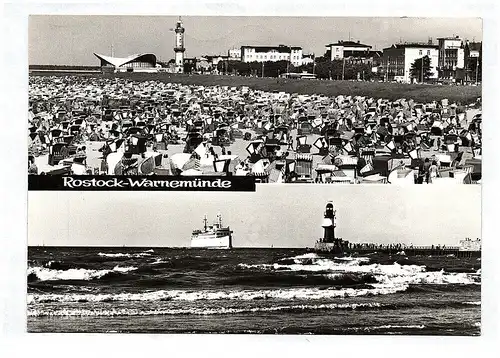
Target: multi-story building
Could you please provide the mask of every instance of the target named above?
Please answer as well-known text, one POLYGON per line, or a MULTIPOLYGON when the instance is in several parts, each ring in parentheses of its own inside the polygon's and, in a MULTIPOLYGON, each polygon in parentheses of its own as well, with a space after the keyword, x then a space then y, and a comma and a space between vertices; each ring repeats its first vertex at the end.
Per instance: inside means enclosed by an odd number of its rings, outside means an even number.
POLYGON ((395 44, 388 48, 383 49, 383 56, 381 60, 380 72, 386 81, 395 81, 405 83, 410 83, 415 80, 420 83, 421 79, 412 79, 410 70, 415 60, 428 56, 430 59, 430 66, 431 74, 430 79, 438 79, 438 73, 437 68, 439 55, 438 46, 430 44, 408 43, 403 44, 395 44))
POLYGON ((481 81, 482 57, 482 42, 470 42, 466 41, 464 48, 465 68, 465 80, 471 82, 476 82, 481 81))
POLYGON ((289 61, 294 66, 298 67, 302 65, 302 59, 303 55, 301 47, 280 45, 278 46, 241 46, 241 62, 265 62, 270 61, 274 62, 279 61, 289 61))
POLYGON ((353 63, 357 63, 372 64, 378 60, 382 55, 382 51, 372 51, 372 46, 359 43, 360 41, 355 42, 353 41, 337 41, 339 42, 326 45, 326 53, 327 57, 329 57, 331 61, 344 59, 349 62, 353 63))
POLYGON ((221 55, 206 55, 202 57, 205 59, 209 66, 212 72, 217 74, 221 72, 226 72, 227 66, 227 62, 230 58, 229 56, 221 55), (221 63, 222 61, 222 69, 220 72, 218 68, 220 68, 219 63, 221 63))
POLYGON ((235 48, 228 50, 228 54, 229 60, 236 61, 240 61, 241 59, 241 48, 235 48))
POLYGON ((331 61, 336 60, 342 59, 344 58, 355 57, 359 55, 364 55, 371 50, 372 46, 361 44, 360 41, 355 42, 353 41, 337 41, 339 42, 326 45, 327 52, 330 51, 330 57, 331 61))
POLYGON ((232 59, 228 56, 220 55, 207 55, 203 56, 208 62, 211 66, 215 67, 222 61, 226 61, 232 59))
POLYGON ((315 60, 315 58, 314 54, 303 54, 302 61, 302 65, 313 64, 315 60))
POLYGON ((439 53, 438 70, 440 79, 456 80, 458 75, 463 71, 465 64, 464 48, 462 40, 458 35, 453 37, 438 38, 439 53))

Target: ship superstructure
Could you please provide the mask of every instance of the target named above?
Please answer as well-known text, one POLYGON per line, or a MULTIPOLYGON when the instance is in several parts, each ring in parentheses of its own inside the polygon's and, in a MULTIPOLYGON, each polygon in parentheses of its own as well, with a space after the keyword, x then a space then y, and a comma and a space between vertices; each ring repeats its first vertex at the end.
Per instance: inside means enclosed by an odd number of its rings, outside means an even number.
POLYGON ((191 238, 191 247, 194 248, 228 249, 232 248, 232 232, 228 226, 224 227, 222 223, 222 217, 220 213, 219 213, 213 225, 208 225, 207 215, 204 216, 204 226, 202 230, 193 230, 191 238))

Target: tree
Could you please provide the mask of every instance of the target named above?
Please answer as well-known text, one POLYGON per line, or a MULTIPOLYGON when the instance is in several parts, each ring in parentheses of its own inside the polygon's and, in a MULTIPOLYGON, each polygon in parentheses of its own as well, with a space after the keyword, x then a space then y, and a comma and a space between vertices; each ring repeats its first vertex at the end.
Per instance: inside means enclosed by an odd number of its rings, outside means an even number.
POLYGON ((251 74, 251 69, 248 63, 243 62, 239 61, 230 60, 228 61, 220 61, 217 65, 217 70, 221 73, 236 73, 239 75, 246 76, 251 74))
POLYGON ((430 63, 430 59, 428 56, 424 56, 424 57, 416 59, 411 66, 410 71, 410 76, 411 78, 415 78, 417 81, 422 82, 429 79, 432 74, 433 74, 431 70, 430 63))
POLYGON ((326 62, 330 62, 331 60, 331 50, 327 50, 323 56, 316 57, 315 59, 316 63, 326 62))
POLYGON ((480 58, 470 58, 468 62, 468 66, 469 78, 475 81, 476 81, 476 73, 477 75, 477 81, 481 81, 482 69, 482 62, 480 58))
POLYGON ((184 66, 184 73, 193 73, 191 72, 195 69, 195 65, 193 63, 189 62, 185 62, 183 68, 184 66))

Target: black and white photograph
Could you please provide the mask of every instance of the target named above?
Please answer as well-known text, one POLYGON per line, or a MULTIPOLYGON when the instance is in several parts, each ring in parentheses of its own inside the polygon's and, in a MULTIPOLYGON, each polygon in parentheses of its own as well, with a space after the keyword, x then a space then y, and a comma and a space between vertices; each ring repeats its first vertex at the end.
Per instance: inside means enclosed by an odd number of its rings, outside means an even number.
POLYGON ((222 175, 251 176, 261 183, 302 183, 477 184, 481 182, 482 144, 482 19, 467 18, 457 22, 453 18, 263 17, 135 16, 33 16, 29 18, 29 48, 28 173, 32 175, 222 175))
POLYGON ((27 332, 288 334, 371 335, 432 335, 475 336, 481 333, 481 199, 479 186, 394 188, 387 186, 282 185, 277 187, 261 184, 253 193, 201 192, 194 196, 179 192, 112 192, 104 196, 99 192, 49 192, 33 191, 29 193, 27 332))
POLYGON ((492 203, 497 204, 494 174, 498 171, 495 148, 495 69, 494 2, 459 0, 447 3, 423 0, 419 3, 352 1, 202 1, 106 2, 79 4, 11 4, 5 7, 9 21, 3 29, 12 46, 4 46, 6 81, 3 141, 8 142, 5 182, 5 246, 0 262, 6 269, 0 326, 13 338, 6 341, 13 354, 31 350, 26 356, 178 356, 316 356, 323 353, 356 356, 482 356, 496 329, 494 291, 496 252, 492 203), (483 111, 488 118, 483 136, 483 111))

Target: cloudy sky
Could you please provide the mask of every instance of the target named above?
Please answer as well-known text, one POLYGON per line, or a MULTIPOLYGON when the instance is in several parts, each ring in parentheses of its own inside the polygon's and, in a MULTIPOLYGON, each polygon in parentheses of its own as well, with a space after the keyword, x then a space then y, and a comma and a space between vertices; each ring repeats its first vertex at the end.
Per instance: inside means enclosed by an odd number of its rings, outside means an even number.
MULTIPOLYGON (((246 17, 222 16, 183 16, 182 20, 186 29, 185 38, 186 56, 193 57, 215 54, 227 54, 228 49, 245 45, 272 45, 285 44, 303 47, 305 53, 324 54, 325 45, 340 40, 357 40, 378 50, 399 42, 427 42, 430 37, 435 41, 439 37, 458 35, 464 39, 482 41, 482 21, 478 18, 410 18, 388 17, 275 17, 250 16, 246 17)), ((173 59, 174 34, 171 30, 177 21, 177 16, 109 16, 87 15, 83 16, 63 15, 32 15, 29 19, 28 41, 29 64, 88 65, 99 65, 98 60, 93 56, 93 52, 110 55, 112 46, 117 57, 143 52, 152 52, 161 60, 173 59)))
POLYGON ((252 193, 174 192, 28 192, 28 245, 139 246, 189 246, 191 230, 201 228, 204 214, 211 220, 220 212, 226 225, 230 226, 234 232, 234 246, 242 247, 312 247, 316 239, 323 235, 321 224, 326 201, 332 200, 337 208, 338 222, 337 235, 353 242, 372 242, 381 243, 402 242, 416 245, 435 244, 456 245, 460 239, 481 237, 481 187, 476 185, 442 186, 411 186, 403 188, 390 185, 275 185, 258 185, 257 191, 252 193))

